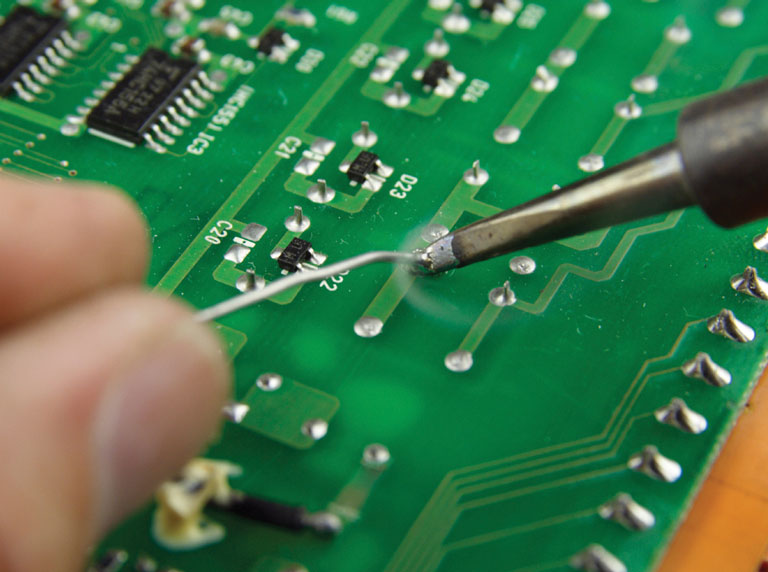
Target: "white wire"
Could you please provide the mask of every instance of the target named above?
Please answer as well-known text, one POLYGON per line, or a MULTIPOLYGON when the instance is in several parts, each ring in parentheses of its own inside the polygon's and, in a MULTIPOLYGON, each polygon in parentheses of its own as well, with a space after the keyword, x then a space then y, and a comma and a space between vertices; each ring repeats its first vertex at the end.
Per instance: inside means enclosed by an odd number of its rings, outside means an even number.
POLYGON ((271 282, 262 289, 250 291, 219 303, 198 312, 195 319, 200 322, 206 322, 214 320, 249 306, 253 305, 296 286, 306 283, 320 281, 353 269, 375 263, 384 262, 416 264, 417 255, 413 253, 390 251, 373 251, 313 270, 299 271, 287 276, 271 282))

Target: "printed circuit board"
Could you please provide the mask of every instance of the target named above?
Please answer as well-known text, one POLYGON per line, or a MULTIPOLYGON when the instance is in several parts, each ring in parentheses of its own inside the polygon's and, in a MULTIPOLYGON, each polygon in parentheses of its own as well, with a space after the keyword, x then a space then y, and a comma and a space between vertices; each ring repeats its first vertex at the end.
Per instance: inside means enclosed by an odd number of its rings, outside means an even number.
MULTIPOLYGON (((759 274, 768 272, 768 241, 760 224, 726 233, 693 208, 552 243, 432 278, 415 276, 388 264, 372 266, 296 288, 215 322, 235 363, 235 393, 219 437, 201 457, 219 461, 232 486, 278 512, 271 525, 221 507, 207 507, 195 541, 171 541, 158 531, 154 500, 116 530, 94 552, 91 571, 145 570, 278 572, 649 571, 657 564, 763 369, 768 343, 765 301, 759 297, 759 274)), ((154 242, 149 284, 200 309, 292 274, 371 250, 407 249, 673 140, 678 111, 695 99, 768 74, 767 3, 756 0, 603 1, 435 0, 345 1, 129 0, 0 0, 0 166, 5 176, 105 182, 128 191, 146 213, 154 242)))

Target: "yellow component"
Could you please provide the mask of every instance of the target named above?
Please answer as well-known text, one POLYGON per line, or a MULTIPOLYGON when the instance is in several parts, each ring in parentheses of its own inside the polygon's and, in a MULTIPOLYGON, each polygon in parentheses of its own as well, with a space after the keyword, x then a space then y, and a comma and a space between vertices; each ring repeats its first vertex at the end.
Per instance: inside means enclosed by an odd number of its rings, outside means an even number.
POLYGON ((242 469, 238 466, 227 462, 196 458, 185 465, 176 479, 163 483, 156 492, 157 507, 153 516, 152 533, 156 541, 165 548, 172 550, 190 550, 220 541, 226 534, 223 526, 207 519, 202 511, 211 499, 226 505, 232 492, 228 481, 229 477, 241 475, 242 469))

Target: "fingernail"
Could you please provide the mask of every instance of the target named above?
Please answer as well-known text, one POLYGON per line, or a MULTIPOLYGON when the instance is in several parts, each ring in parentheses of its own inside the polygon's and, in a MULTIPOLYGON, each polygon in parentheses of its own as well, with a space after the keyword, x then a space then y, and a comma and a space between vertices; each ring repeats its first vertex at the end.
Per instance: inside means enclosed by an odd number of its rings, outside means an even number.
POLYGON ((226 393, 228 376, 220 345, 213 334, 206 327, 190 322, 174 329, 165 337, 148 348, 108 385, 98 410, 94 431, 97 489, 96 525, 98 534, 103 534, 149 497, 160 482, 170 477, 186 460, 199 452, 213 434, 220 418, 220 409, 226 393))

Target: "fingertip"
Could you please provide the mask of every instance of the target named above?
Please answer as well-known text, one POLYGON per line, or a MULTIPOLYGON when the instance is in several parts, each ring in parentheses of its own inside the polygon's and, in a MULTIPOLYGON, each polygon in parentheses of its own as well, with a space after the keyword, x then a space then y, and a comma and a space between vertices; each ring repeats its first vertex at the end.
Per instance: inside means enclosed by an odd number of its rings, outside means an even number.
MULTIPOLYGON (((98 533, 103 533, 150 496, 160 482, 172 476, 184 462, 199 452, 214 435, 221 418, 221 409, 229 392, 230 368, 219 339, 210 328, 195 321, 191 312, 179 303, 162 300, 155 309, 148 308, 164 326, 164 333, 135 355, 131 362, 111 381, 99 407, 94 428, 98 482, 96 526, 98 533)), ((158 304, 157 298, 150 305, 158 304)))
POLYGON ((99 262, 103 264, 111 264, 117 273, 112 277, 112 282, 134 282, 144 279, 150 253, 148 224, 141 210, 131 197, 118 188, 93 184, 84 184, 71 189, 77 200, 82 224, 96 240, 110 240, 109 248, 100 248, 99 252, 103 258, 99 262))
POLYGON ((0 328, 46 312, 104 288, 121 284, 139 284, 145 276, 149 252, 147 224, 141 212, 128 195, 114 188, 88 184, 60 184, 21 181, 5 178, 0 180, 0 267, 4 272, 0 287, 0 328))
MULTIPOLYGON (((229 359, 214 331, 195 321, 193 311, 182 303, 132 287, 102 293, 14 331, 0 339, 0 377, 16 382, 0 385, 0 453, 14 464, 12 470, 0 472, 0 487, 13 492, 0 513, 0 551, 12 570, 75 570, 80 563, 87 547, 150 497, 160 482, 169 478, 191 457, 200 453, 215 434, 229 390, 229 359)), ((0 570, 6 564, 0 556, 0 570)))

